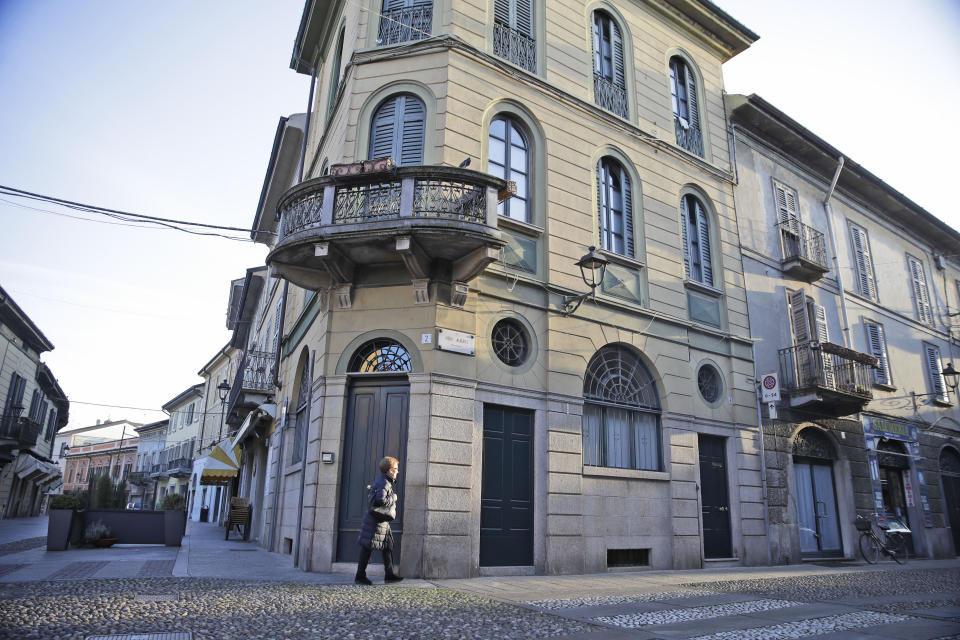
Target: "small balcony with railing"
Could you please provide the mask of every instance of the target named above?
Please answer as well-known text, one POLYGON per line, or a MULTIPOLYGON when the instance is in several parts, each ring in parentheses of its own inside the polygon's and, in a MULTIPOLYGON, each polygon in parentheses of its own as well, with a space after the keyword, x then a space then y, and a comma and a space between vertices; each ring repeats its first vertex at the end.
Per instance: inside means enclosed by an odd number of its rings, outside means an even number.
POLYGON ((432 28, 433 14, 432 2, 413 6, 383 11, 380 15, 380 19, 377 40, 378 45, 385 46, 420 40, 430 37, 432 28))
POLYGON ((780 376, 780 386, 791 408, 800 408, 830 417, 840 417, 861 411, 872 398, 873 369, 878 362, 874 356, 852 350, 830 342, 811 342, 779 350, 780 376))
POLYGON ((594 74, 594 89, 595 103, 603 109, 610 111, 623 118, 629 118, 629 106, 627 97, 626 88, 614 82, 614 81, 595 71, 594 74))
POLYGON ((132 471, 126 475, 126 482, 134 486, 140 486, 148 482, 150 473, 146 471, 132 471))
POLYGON ((265 260, 275 273, 301 287, 316 290, 334 288, 338 308, 351 308, 353 284, 377 269, 382 270, 395 264, 408 271, 416 304, 430 303, 430 281, 442 283, 450 293, 451 304, 462 306, 466 299, 467 282, 480 274, 489 263, 497 259, 504 242, 497 226, 497 204, 514 193, 513 184, 487 174, 458 167, 436 166, 395 167, 389 157, 354 164, 331 166, 331 175, 309 180, 290 189, 279 202, 279 240, 265 260))
POLYGON ((532 38, 518 30, 497 22, 494 26, 494 36, 493 40, 494 54, 528 71, 535 73, 537 69, 536 50, 536 41, 532 38))
POLYGON ((15 407, 0 416, 0 461, 12 459, 12 451, 19 449, 28 449, 35 446, 42 430, 42 425, 20 415, 22 408, 15 407))
POLYGON ((274 394, 275 380, 276 354, 271 351, 261 351, 250 349, 245 352, 230 390, 227 406, 226 423, 234 427, 239 426, 250 411, 254 409, 274 394))
POLYGON ((159 478, 163 478, 168 477, 165 461, 151 466, 150 476, 149 477, 154 479, 159 478))
POLYGON ((192 471, 193 459, 186 457, 182 457, 171 460, 167 464, 167 475, 173 477, 181 477, 179 478, 189 477, 192 471))
POLYGON ((809 282, 813 282, 829 272, 825 239, 823 233, 792 217, 787 220, 781 221, 778 225, 783 257, 781 264, 781 268, 784 272, 792 277, 809 282))
POLYGON ((678 116, 674 114, 675 133, 678 146, 700 157, 704 157, 703 138, 702 133, 699 126, 689 123, 682 119, 678 116))

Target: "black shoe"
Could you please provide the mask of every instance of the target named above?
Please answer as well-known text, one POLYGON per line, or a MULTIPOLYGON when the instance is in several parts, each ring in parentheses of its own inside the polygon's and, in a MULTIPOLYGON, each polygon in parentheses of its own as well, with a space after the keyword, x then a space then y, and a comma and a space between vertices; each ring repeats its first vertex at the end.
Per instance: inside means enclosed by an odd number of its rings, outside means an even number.
POLYGON ((384 581, 386 583, 394 583, 402 581, 403 577, 394 574, 385 576, 384 581))
POLYGON ((371 586, 373 583, 365 575, 361 576, 362 575, 357 575, 354 580, 355 584, 367 586, 371 586))

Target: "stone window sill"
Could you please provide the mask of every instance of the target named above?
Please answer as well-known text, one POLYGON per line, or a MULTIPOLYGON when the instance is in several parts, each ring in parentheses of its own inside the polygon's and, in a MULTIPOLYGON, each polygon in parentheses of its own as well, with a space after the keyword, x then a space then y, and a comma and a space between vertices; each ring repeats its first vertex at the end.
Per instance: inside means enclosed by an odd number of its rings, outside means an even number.
POLYGON ((618 478, 644 480, 665 481, 670 481, 670 472, 643 470, 627 469, 608 467, 601 467, 584 465, 582 468, 582 475, 588 476, 618 478))

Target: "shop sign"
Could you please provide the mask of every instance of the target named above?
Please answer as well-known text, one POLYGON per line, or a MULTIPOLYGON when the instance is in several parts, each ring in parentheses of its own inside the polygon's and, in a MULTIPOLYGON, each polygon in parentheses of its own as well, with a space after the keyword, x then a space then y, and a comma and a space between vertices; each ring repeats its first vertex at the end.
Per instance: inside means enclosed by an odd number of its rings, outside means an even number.
POLYGON ((918 441, 918 429, 915 425, 872 416, 868 416, 864 418, 863 424, 865 433, 897 440, 912 442, 918 441))
POLYGON ((912 508, 915 507, 915 502, 911 478, 909 470, 902 471, 902 474, 907 508, 908 507, 912 508))

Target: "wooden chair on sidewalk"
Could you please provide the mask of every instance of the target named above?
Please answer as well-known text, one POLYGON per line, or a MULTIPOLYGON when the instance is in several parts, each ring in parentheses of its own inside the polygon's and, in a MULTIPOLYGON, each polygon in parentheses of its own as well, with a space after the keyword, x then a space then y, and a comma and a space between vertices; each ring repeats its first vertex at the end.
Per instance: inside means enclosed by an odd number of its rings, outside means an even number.
POLYGON ((243 540, 249 540, 250 532, 251 511, 248 498, 238 497, 232 497, 230 500, 230 510, 226 529, 225 540, 228 540, 231 531, 235 526, 241 535, 243 540))

